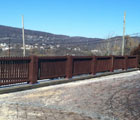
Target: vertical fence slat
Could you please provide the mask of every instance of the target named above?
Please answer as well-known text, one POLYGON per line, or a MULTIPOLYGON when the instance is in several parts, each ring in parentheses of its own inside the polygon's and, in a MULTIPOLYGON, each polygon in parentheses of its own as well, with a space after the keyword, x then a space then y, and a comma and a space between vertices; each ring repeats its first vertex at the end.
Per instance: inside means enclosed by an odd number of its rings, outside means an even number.
POLYGON ((3 66, 3 64, 4 66, 3 61, 1 61, 1 74, 2 84, 3 84, 4 72, 3 66))

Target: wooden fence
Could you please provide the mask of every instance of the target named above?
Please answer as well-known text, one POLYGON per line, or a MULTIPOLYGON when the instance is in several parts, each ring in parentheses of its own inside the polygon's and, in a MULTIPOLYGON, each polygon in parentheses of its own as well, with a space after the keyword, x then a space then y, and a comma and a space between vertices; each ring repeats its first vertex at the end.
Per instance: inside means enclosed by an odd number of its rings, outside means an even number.
POLYGON ((126 70, 130 68, 137 68, 138 66, 138 57, 136 56, 63 56, 55 57, 57 56, 51 57, 43 57, 32 56, 28 57, 8 57, 0 58, 0 85, 5 85, 17 83, 27 82, 32 84, 37 83, 37 80, 54 78, 63 77, 68 78, 72 78, 72 76, 86 74, 91 74, 95 75, 96 73, 109 71, 112 72, 115 70, 120 69, 126 70))

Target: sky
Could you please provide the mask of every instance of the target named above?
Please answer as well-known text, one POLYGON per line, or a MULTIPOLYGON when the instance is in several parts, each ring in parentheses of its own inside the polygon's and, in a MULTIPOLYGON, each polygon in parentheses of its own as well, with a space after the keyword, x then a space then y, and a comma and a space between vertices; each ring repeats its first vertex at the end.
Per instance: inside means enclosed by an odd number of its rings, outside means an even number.
POLYGON ((28 29, 42 31, 56 34, 60 34, 72 36, 80 36, 96 38, 106 38, 121 35, 123 34, 123 25, 124 11, 126 11, 126 34, 130 34, 137 33, 140 31, 140 0, 0 0, 0 25, 4 25, 9 26, 21 28, 22 26, 22 15, 24 15, 24 20, 25 28, 28 29))

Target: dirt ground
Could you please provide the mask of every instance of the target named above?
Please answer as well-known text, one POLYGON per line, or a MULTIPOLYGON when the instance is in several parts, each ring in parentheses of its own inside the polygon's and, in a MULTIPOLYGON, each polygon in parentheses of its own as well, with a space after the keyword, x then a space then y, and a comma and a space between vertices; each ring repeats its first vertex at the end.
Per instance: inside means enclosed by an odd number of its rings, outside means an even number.
POLYGON ((113 75, 81 81, 58 85, 47 87, 39 88, 31 90, 28 90, 20 92, 6 94, 0 95, 0 120, 140 120, 140 71, 133 71, 135 72, 124 73, 113 75))

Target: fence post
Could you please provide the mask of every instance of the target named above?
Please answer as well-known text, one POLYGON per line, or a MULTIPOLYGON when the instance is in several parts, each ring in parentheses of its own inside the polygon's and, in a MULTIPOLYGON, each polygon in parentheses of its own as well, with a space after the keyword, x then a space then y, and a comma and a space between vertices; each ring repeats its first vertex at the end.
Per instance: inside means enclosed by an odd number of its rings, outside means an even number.
POLYGON ((110 72, 113 72, 114 70, 114 59, 115 61, 113 54, 111 57, 111 63, 110 61, 111 65, 110 72))
POLYGON ((95 56, 93 56, 91 66, 91 74, 94 75, 96 74, 96 65, 97 59, 96 61, 97 57, 95 56))
POLYGON ((127 64, 128 56, 125 56, 125 59, 124 70, 127 70, 127 64))
POLYGON ((136 55, 136 68, 139 68, 139 55, 136 55))
POLYGON ((30 56, 31 62, 30 60, 29 69, 29 80, 30 82, 28 83, 33 84, 37 83, 38 75, 38 57, 36 56, 30 56))
POLYGON ((67 56, 66 70, 66 78, 69 78, 67 79, 72 78, 72 74, 73 66, 73 60, 72 56, 67 56))

